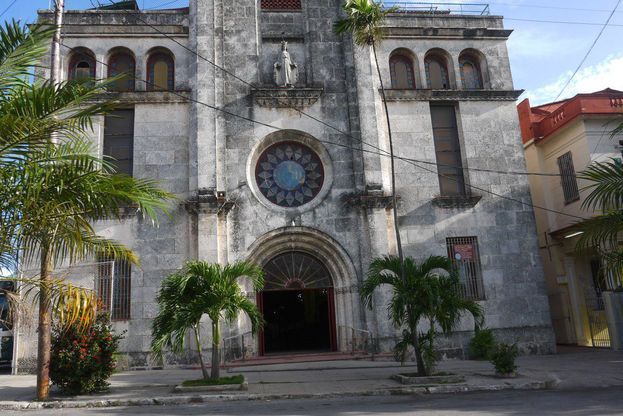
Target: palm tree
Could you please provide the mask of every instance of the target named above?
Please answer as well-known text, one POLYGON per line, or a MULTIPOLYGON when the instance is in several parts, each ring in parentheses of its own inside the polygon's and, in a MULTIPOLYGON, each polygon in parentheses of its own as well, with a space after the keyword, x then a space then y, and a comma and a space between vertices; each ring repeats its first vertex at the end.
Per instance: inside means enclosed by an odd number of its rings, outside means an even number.
POLYGON ((370 266, 367 277, 362 286, 361 294, 364 304, 372 310, 373 304, 373 292, 382 285, 391 285, 393 292, 388 308, 389 316, 397 328, 403 328, 402 339, 396 346, 396 354, 403 359, 409 345, 414 349, 419 375, 430 375, 433 369, 434 359, 434 343, 438 326, 444 334, 448 334, 457 326, 463 314, 467 312, 473 316, 478 328, 483 322, 483 310, 477 303, 462 297, 461 284, 457 272, 449 258, 440 256, 430 256, 419 265, 411 256, 404 259, 405 279, 400 278, 401 267, 399 259, 394 256, 386 256, 381 258, 374 259, 370 266), (418 325, 425 320, 431 328, 425 333, 418 333, 418 325))
MULTIPOLYGON (((121 219, 122 208, 133 206, 144 216, 155 222, 158 211, 164 211, 172 195, 159 189, 153 180, 142 180, 115 174, 112 164, 95 156, 96 152, 84 138, 93 117, 106 111, 111 105, 93 100, 105 90, 106 84, 94 81, 73 81, 55 85, 49 82, 28 83, 29 70, 45 53, 51 33, 35 25, 30 31, 14 22, 0 29, 0 145, 0 246, 3 262, 9 262, 19 251, 23 263, 29 266, 39 265, 39 292, 37 398, 41 400, 48 398, 52 307, 61 312, 70 302, 62 302, 60 310, 56 294, 75 288, 61 285, 53 276, 54 267, 65 260, 72 264, 101 255, 111 256, 137 263, 136 255, 122 244, 100 237, 91 224, 97 220, 121 219)), ((84 317, 93 316, 89 309, 84 317)))
POLYGON ((164 348, 169 348, 176 353, 180 353, 184 350, 186 333, 192 329, 194 336, 204 379, 218 380, 220 376, 220 358, 219 354, 220 334, 220 321, 224 319, 230 322, 238 318, 241 312, 249 317, 254 334, 263 323, 263 319, 255 304, 248 299, 239 286, 239 280, 244 277, 250 280, 254 291, 260 291, 264 285, 263 271, 256 265, 242 261, 224 266, 201 261, 187 261, 180 270, 167 277, 162 283, 157 299, 160 309, 153 323, 152 332, 153 338, 151 346, 152 352, 161 359, 164 348), (211 319, 212 339, 211 373, 209 377, 201 352, 201 343, 200 322, 204 314, 211 319))
POLYGON ((398 10, 398 7, 385 8, 373 0, 346 0, 342 7, 348 17, 336 22, 334 26, 334 32, 338 34, 349 33, 353 35, 355 44, 361 47, 370 47, 372 50, 378 75, 387 124, 391 173, 391 190, 393 210, 393 216, 398 255, 401 266, 400 276, 404 279, 405 275, 403 264, 404 258, 402 247, 397 214, 396 181, 392 134, 391 126, 384 85, 381 74, 376 49, 377 44, 381 42, 384 34, 382 25, 387 15, 398 10))
MULTIPOLYGON (((619 238, 623 228, 623 164, 615 159, 605 162, 594 162, 578 177, 590 183, 584 189, 591 191, 582 204, 583 209, 598 213, 598 215, 579 224, 579 228, 583 233, 578 242, 577 249, 596 249, 600 254, 603 260, 601 273, 601 277, 605 284, 605 288, 614 289, 623 287, 623 251, 619 244, 619 238)), ((623 131, 623 125, 614 131, 613 135, 623 131)))

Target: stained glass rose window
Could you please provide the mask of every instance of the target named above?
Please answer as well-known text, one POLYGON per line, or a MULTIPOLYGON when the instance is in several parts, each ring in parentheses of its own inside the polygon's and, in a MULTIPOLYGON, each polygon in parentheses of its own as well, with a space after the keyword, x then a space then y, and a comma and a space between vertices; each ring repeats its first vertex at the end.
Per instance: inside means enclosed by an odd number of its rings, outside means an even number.
POLYGON ((312 149, 300 143, 294 142, 280 142, 269 147, 262 153, 257 162, 255 175, 259 190, 267 199, 278 206, 287 207, 297 207, 305 204, 315 198, 320 191, 324 181, 324 169, 319 157, 312 149))

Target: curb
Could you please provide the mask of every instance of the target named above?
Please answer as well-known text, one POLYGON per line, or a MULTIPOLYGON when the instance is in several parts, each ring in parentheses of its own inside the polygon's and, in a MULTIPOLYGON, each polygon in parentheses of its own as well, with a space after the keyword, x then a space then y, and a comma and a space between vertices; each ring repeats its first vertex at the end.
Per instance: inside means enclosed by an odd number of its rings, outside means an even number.
POLYGON ((230 401, 248 401, 302 399, 320 399, 365 396, 420 395, 433 394, 443 394, 477 392, 485 392, 509 390, 542 390, 554 388, 558 383, 555 379, 544 381, 535 381, 515 385, 507 384, 474 386, 462 385, 444 385, 424 387, 405 387, 375 390, 368 390, 348 392, 315 393, 275 394, 228 394, 168 396, 140 399, 122 399, 38 402, 34 401, 27 402, 13 401, 0 401, 0 410, 24 410, 78 408, 129 407, 133 406, 178 405, 230 401))

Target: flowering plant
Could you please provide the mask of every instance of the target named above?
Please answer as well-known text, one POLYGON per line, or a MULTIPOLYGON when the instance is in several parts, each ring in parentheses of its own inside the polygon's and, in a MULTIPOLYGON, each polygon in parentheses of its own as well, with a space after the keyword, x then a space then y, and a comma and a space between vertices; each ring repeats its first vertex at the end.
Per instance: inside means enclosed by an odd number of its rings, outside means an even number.
POLYGON ((82 329, 76 324, 69 327, 58 325, 53 329, 50 374, 51 382, 59 387, 63 393, 74 395, 96 392, 106 389, 109 385, 107 381, 114 372, 116 366, 114 355, 123 336, 113 334, 108 313, 99 312, 93 325, 87 329, 82 329))

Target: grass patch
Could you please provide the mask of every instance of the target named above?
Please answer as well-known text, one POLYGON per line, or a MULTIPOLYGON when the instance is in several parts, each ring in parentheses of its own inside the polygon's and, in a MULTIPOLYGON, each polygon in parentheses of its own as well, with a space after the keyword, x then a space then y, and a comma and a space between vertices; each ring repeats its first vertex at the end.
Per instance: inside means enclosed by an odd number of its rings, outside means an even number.
POLYGON ((187 380, 182 383, 182 386, 186 387, 203 386, 227 385, 230 384, 240 384, 244 382, 244 376, 241 374, 227 377, 222 377, 216 380, 212 379, 204 380, 206 379, 191 380, 187 380))
POLYGON ((433 374, 432 374, 429 376, 421 376, 416 373, 401 373, 400 375, 408 377, 428 377, 447 376, 451 376, 456 374, 445 372, 438 372, 433 374))

